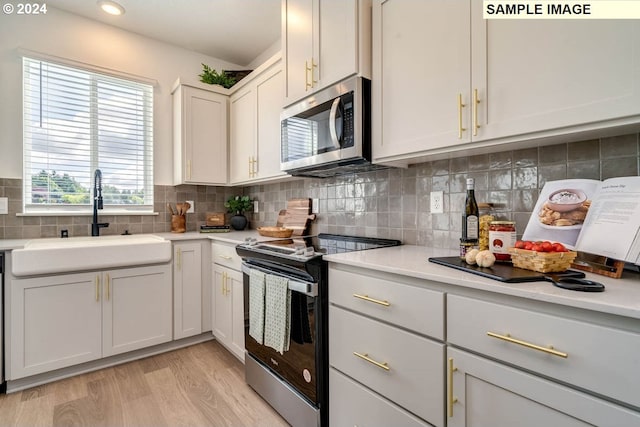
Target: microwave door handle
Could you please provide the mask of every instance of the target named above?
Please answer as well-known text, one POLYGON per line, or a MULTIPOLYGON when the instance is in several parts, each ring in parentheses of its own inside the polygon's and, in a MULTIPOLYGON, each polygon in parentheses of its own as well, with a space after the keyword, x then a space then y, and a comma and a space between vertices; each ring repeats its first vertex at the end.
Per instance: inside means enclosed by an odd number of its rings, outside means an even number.
POLYGON ((340 105, 341 99, 337 97, 333 102, 330 112, 329 121, 329 129, 332 143, 335 149, 340 149, 341 144, 337 134, 336 125, 336 119, 337 113, 340 105))

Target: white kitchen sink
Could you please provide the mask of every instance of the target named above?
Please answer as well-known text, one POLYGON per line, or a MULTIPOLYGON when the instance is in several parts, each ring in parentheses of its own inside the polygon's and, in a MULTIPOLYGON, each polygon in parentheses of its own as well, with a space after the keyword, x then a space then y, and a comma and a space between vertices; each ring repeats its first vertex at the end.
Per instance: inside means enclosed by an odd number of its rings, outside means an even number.
POLYGON ((138 265, 162 263, 170 261, 172 255, 171 242, 159 236, 148 234, 124 235, 89 237, 55 238, 34 239, 27 242, 23 249, 12 250, 12 273, 16 276, 35 275, 121 267, 138 265))

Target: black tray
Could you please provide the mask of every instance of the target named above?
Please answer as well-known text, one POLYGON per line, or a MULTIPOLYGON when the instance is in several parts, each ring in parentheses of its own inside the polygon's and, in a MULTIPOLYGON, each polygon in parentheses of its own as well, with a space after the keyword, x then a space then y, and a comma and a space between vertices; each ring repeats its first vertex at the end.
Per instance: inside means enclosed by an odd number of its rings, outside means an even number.
POLYGON ((428 259, 431 262, 492 279, 509 283, 517 283, 537 281, 548 281, 547 277, 556 280, 563 278, 585 278, 584 272, 573 270, 567 270, 564 272, 542 273, 515 267, 510 263, 501 263, 497 262, 491 267, 482 267, 468 264, 458 256, 451 257, 432 257, 428 259))

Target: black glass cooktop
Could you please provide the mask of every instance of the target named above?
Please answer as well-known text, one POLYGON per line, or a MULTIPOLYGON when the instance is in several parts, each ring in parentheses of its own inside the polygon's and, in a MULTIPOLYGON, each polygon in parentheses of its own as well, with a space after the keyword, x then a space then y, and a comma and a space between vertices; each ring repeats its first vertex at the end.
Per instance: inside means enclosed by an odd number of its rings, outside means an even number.
POLYGON ((238 246, 246 251, 259 252, 263 254, 271 253, 275 256, 282 257, 290 257, 300 259, 306 258, 310 259, 327 254, 333 254, 387 247, 401 245, 401 241, 397 240, 338 235, 321 233, 315 236, 309 236, 287 239, 282 239, 260 242, 246 242, 238 246))

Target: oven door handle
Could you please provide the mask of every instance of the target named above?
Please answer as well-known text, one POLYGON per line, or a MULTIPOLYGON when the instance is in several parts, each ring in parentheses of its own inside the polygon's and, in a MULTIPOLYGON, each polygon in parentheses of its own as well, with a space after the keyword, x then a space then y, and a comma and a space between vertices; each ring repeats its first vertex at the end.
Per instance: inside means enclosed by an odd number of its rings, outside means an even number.
POLYGON ((289 290, 296 292, 302 293, 308 296, 313 297, 318 297, 318 283, 301 281, 296 278, 293 278, 289 276, 275 272, 271 270, 244 263, 242 263, 241 269, 243 274, 250 276, 250 270, 255 269, 262 272, 266 274, 270 274, 288 279, 288 286, 289 290))

